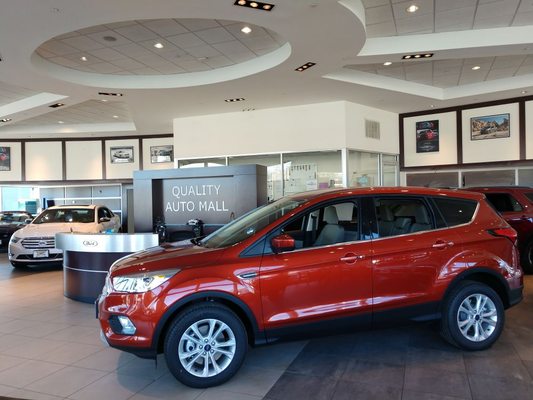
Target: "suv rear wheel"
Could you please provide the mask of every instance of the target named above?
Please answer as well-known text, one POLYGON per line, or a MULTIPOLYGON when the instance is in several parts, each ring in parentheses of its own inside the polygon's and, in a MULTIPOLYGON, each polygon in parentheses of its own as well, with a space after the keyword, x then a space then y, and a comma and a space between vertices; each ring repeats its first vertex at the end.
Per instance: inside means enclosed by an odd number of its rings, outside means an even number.
POLYGON ((503 329, 505 315, 502 300, 494 290, 485 284, 471 281, 464 281, 458 285, 448 297, 444 305, 441 332, 443 337, 452 344, 466 350, 481 350, 489 348, 499 337, 503 329))
POLYGON ((248 344, 246 330, 241 320, 229 309, 223 305, 211 303, 193 306, 177 317, 172 323, 165 339, 164 348, 165 358, 170 371, 177 379, 186 385, 198 388, 204 388, 219 385, 230 379, 238 370, 244 360, 248 344))

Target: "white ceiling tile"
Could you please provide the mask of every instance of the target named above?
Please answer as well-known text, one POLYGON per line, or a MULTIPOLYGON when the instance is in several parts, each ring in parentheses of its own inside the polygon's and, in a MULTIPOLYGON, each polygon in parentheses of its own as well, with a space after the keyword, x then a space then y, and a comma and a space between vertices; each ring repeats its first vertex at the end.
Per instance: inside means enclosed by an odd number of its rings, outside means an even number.
POLYGON ((182 49, 186 49, 190 47, 200 46, 201 45, 205 45, 206 43, 193 33, 188 33, 184 34, 181 34, 165 38, 169 41, 182 48, 182 49))
POLYGON ((480 57, 476 58, 470 58, 464 59, 464 61, 463 65, 470 68, 473 66, 477 65, 481 66, 490 67, 494 61, 494 57, 480 57))
POLYGON ((146 67, 144 68, 131 71, 133 73, 137 75, 160 75, 160 72, 152 68, 146 67))
POLYGON ((90 66, 90 69, 94 70, 95 72, 102 73, 111 73, 116 72, 121 70, 121 68, 115 65, 108 63, 103 62, 105 63, 94 64, 90 66))
POLYGON ((533 25, 533 11, 529 11, 531 12, 523 12, 517 13, 513 21, 512 26, 516 26, 533 25))
POLYGON ((88 35, 94 33, 108 30, 105 25, 101 25, 97 26, 94 26, 82 29, 75 31, 82 35, 88 35))
MULTIPOLYGON (((125 58, 126 56, 123 54, 111 48, 102 48, 104 49, 92 50, 87 53, 91 55, 105 61, 111 61, 125 58)), ((90 59, 90 57, 87 58, 90 59)))
POLYGON ((512 67, 509 68, 493 69, 488 73, 486 80, 491 80, 504 78, 508 78, 513 76, 517 69, 518 68, 512 67))
POLYGON ((385 37, 394 36, 397 34, 396 27, 393 21, 389 22, 371 25, 367 25, 366 28, 367 37, 371 38, 380 37, 385 37))
POLYGON ((104 47, 104 45, 86 36, 78 36, 60 40, 64 43, 77 49, 81 51, 86 51, 98 49, 104 47))
POLYGON ((367 25, 375 24, 378 23, 389 22, 393 21, 393 16, 392 9, 390 5, 386 5, 382 6, 365 9, 365 21, 367 25))
POLYGON ((177 64, 187 71, 202 71, 211 70, 211 68, 207 65, 201 62, 197 61, 184 61, 177 64))
POLYGON ((136 59, 136 60, 145 65, 151 67, 164 66, 168 67, 172 65, 173 64, 169 61, 161 57, 154 55, 150 55, 152 56, 144 57, 140 57, 136 59))
POLYGON ((65 58, 80 65, 85 65, 85 66, 103 62, 104 60, 98 58, 89 54, 84 52, 85 53, 79 53, 71 54, 63 56, 65 58), (82 57, 86 57, 86 61, 81 60, 82 57))
POLYGON ((230 54, 225 55, 235 63, 239 63, 247 61, 256 57, 256 54, 252 52, 248 53, 230 54))
POLYGON ((112 64, 126 70, 133 70, 137 69, 144 68, 146 65, 139 62, 130 58, 126 58, 124 59, 118 59, 110 61, 112 64))
MULTIPOLYGON (((466 8, 454 9, 446 11, 437 12, 435 16, 435 29, 437 32, 448 31, 452 29, 451 27, 465 27, 462 29, 471 29, 473 23, 475 12, 475 7, 468 7, 466 8)), ((455 28, 452 30, 460 30, 455 28)))
POLYGON ((195 32, 197 36, 209 44, 213 44, 225 42, 229 41, 234 39, 234 36, 229 33, 226 29, 222 27, 214 28, 195 32))
POLYGON ((507 15, 514 15, 520 0, 500 0, 484 4, 479 4, 477 9, 476 16, 476 20, 491 19, 495 17, 499 17, 507 15))
POLYGON ((49 61, 67 67, 71 68, 75 68, 79 66, 79 63, 68 59, 63 57, 56 57, 49 59, 49 61))
POLYGON ((177 21, 182 25, 188 29, 189 31, 194 32, 201 30, 218 27, 220 26, 216 20, 202 19, 178 19, 177 21))
POLYGON ((76 31, 72 31, 74 32, 71 32, 56 36, 54 39, 59 40, 60 40, 72 37, 78 36, 81 34, 76 31))
MULTIPOLYGON (((255 25, 244 23, 233 23, 233 24, 225 26, 225 29, 229 32, 235 37, 239 39, 251 37, 262 36, 268 35, 269 33, 266 29, 255 25), (243 33, 241 30, 244 26, 250 27, 253 31, 248 34, 243 33)), ((282 42, 286 41, 282 38, 282 42)))
POLYGON ((132 43, 128 44, 114 47, 114 49, 123 54, 133 58, 145 56, 149 56, 153 53, 142 46, 141 46, 135 43, 132 43))
POLYGON ((52 40, 50 40, 41 45, 40 48, 41 48, 56 55, 61 56, 68 54, 76 53, 79 51, 78 50, 60 41, 52 40))
POLYGON ((153 39, 157 39, 158 35, 154 32, 150 30, 139 24, 134 24, 136 25, 131 25, 115 29, 116 33, 117 32, 128 39, 137 42, 153 39))
POLYGON ((496 57, 492 65, 492 69, 513 68, 518 68, 522 63, 526 57, 525 55, 518 55, 514 56, 500 56, 496 57))
POLYGON ((213 68, 219 68, 229 66, 234 64, 231 60, 224 56, 219 56, 215 57, 211 57, 203 62, 213 68))
POLYGON ((222 43, 214 44, 213 47, 223 54, 230 55, 246 54, 247 55, 253 56, 254 53, 249 50, 246 46, 239 41, 233 39, 233 41, 222 43))
POLYGON ((105 31, 101 31, 89 34, 87 36, 94 40, 107 46, 115 47, 125 45, 133 42, 124 37, 116 32, 112 30, 107 30, 105 31), (113 41, 108 41, 103 38, 105 37, 113 37, 117 40, 113 41))
POLYGON ((488 29, 500 27, 508 27, 512 20, 512 15, 495 15, 488 18, 479 18, 476 16, 474 23, 474 29, 488 29))
POLYGON ((194 57, 200 58, 205 57, 213 57, 221 55, 219 51, 213 47, 209 45, 201 45, 203 46, 198 46, 189 48, 188 47, 187 52, 194 57))
POLYGON ((366 8, 379 6, 387 4, 390 4, 388 0, 362 0, 365 7, 366 8))
POLYGON ((518 14, 519 14, 527 12, 533 12, 533 1, 521 1, 518 8, 518 14))
POLYGON ((532 64, 526 65, 522 65, 519 69, 515 74, 516 76, 520 75, 524 75, 533 74, 533 62, 532 64))
POLYGON ((422 15, 411 18, 396 20, 396 26, 398 34, 417 33, 428 32, 426 31, 432 32, 434 28, 433 18, 427 18, 427 16, 422 15))
POLYGON ((377 71, 378 74, 383 76, 392 77, 400 79, 404 79, 405 74, 404 70, 402 66, 398 66, 396 67, 378 68, 377 71))
POLYGON ((117 22, 104 25, 109 29, 115 29, 123 27, 137 24, 137 22, 135 21, 120 21, 122 22, 117 22))
POLYGON ((184 56, 187 55, 187 52, 183 50, 176 47, 175 46, 175 50, 160 53, 160 56, 170 61, 175 61, 176 59, 184 56))
POLYGON ((266 35, 266 36, 247 38, 241 40, 247 47, 253 51, 265 49, 271 49, 279 47, 277 44, 270 36, 266 35))
POLYGON ((176 21, 172 19, 161 19, 159 20, 145 20, 139 21, 142 25, 155 32, 159 35, 163 37, 172 36, 183 33, 187 33, 189 31, 176 21))
POLYGON ((413 21, 413 23, 417 23, 415 21, 420 19, 421 16, 425 16, 426 19, 432 19, 431 15, 433 14, 433 0, 417 0, 416 4, 420 8, 414 13, 410 13, 405 10, 414 3, 410 0, 393 4, 393 9, 394 17, 397 22, 404 19, 413 21))
POLYGON ((176 65, 172 64, 172 66, 158 66, 153 68, 155 69, 162 74, 166 75, 171 74, 176 74, 188 72, 176 65))
POLYGON ((457 74, 457 75, 461 73, 462 68, 461 66, 445 67, 438 67, 434 65, 433 75, 435 78, 438 77, 450 75, 457 74))
POLYGON ((528 55, 525 59, 522 64, 523 66, 528 65, 533 65, 533 55, 528 55))
POLYGON ((456 86, 458 83, 460 75, 460 73, 453 73, 455 74, 443 75, 437 77, 433 76, 433 85, 439 87, 449 87, 456 86))
POLYGON ((475 8, 476 4, 476 0, 435 0, 435 10, 438 14, 438 12, 464 8, 470 7, 468 8, 475 8))
POLYGON ((40 47, 35 51, 44 58, 49 58, 57 56, 53 53, 44 49, 45 48, 40 47))

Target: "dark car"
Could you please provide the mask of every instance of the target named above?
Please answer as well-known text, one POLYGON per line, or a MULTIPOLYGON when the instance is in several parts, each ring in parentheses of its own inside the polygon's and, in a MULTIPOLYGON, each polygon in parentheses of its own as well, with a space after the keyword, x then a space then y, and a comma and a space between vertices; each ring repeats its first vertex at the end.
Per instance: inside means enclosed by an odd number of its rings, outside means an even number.
POLYGON ((162 245, 120 259, 111 266, 102 294, 96 304, 103 336, 111 346, 145 357, 155 358, 158 352, 163 352, 170 371, 181 382, 194 387, 206 387, 220 384, 231 378, 241 366, 249 345, 274 343, 282 339, 298 339, 314 334, 340 333, 403 321, 441 320, 442 337, 452 344, 467 350, 483 350, 495 343, 504 328, 504 310, 522 299, 523 276, 518 260, 515 230, 490 206, 482 195, 465 191, 394 187, 390 188, 363 188, 307 192, 286 197, 244 215, 204 238, 162 245))
POLYGON ((13 233, 27 224, 33 218, 31 214, 25 211, 0 211, 0 248, 7 248, 10 239, 13 233))
POLYGON ((464 190, 474 191, 484 193, 489 202, 518 233, 518 247, 520 252, 522 268, 529 273, 533 273, 533 188, 529 187, 508 186, 502 187, 477 187, 467 188, 464 190))

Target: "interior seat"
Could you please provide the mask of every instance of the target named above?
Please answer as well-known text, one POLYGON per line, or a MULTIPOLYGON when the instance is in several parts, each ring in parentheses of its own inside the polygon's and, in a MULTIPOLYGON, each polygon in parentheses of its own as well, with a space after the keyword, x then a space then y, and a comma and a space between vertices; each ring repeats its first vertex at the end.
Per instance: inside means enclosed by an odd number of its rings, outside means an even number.
POLYGON ((338 217, 336 209, 334 206, 327 206, 324 211, 324 220, 326 224, 322 229, 318 237, 314 243, 314 246, 321 246, 343 242, 344 240, 344 228, 338 224, 338 217))
POLYGON ((379 207, 380 218, 379 223, 379 231, 380 237, 384 237, 391 236, 394 225, 394 215, 391 209, 385 205, 381 204, 379 207))
POLYGON ((423 206, 415 207, 414 214, 415 212, 415 223, 411 227, 411 232, 416 232, 430 230, 432 229, 431 220, 430 222, 429 216, 426 210, 423 206))

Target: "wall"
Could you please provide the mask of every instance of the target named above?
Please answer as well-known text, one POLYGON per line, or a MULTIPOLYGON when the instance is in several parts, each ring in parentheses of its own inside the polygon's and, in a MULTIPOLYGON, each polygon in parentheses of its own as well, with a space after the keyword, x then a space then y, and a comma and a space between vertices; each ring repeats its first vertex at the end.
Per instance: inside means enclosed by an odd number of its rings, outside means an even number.
POLYGON ((59 140, 58 142, 27 142, 25 148, 25 164, 26 180, 31 181, 54 180, 63 180, 63 169, 62 165, 63 161, 62 144, 59 140))
POLYGON ((78 180, 101 179, 103 178, 102 156, 102 141, 73 141, 66 143, 66 180, 78 180))
POLYGON ((398 153, 398 137, 397 114, 387 112, 346 102, 345 101, 324 103, 258 110, 250 112, 228 113, 174 119, 174 135, 175 157, 180 159, 283 152, 332 150, 350 147, 368 151, 398 153), (382 135, 381 140, 367 139, 364 135, 364 118, 380 121, 382 135))

